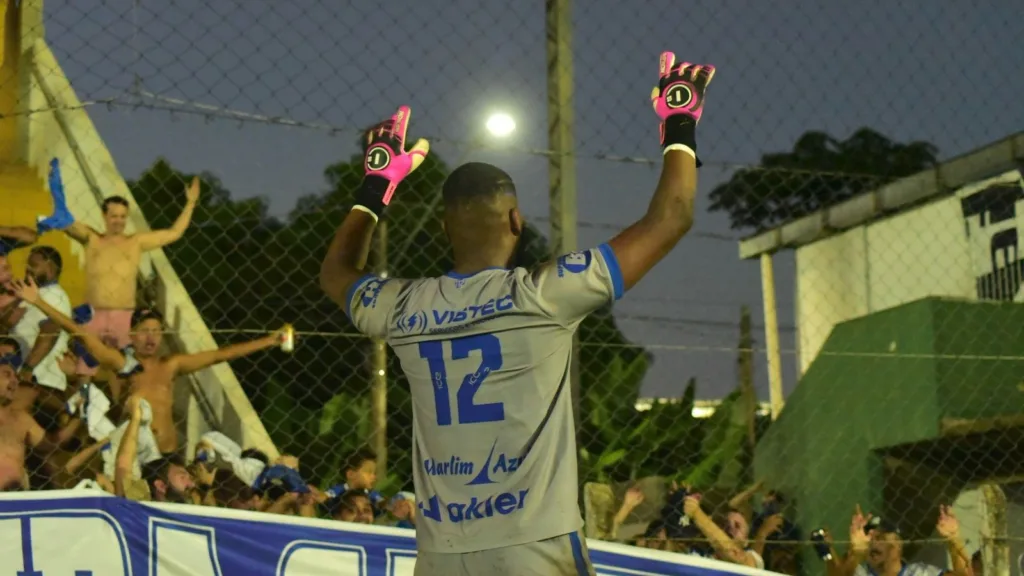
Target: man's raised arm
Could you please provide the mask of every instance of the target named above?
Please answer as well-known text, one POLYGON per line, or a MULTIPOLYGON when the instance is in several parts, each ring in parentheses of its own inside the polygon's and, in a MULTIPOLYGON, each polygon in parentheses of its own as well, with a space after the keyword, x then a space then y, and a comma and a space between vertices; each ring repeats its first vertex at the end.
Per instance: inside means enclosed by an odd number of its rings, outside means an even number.
POLYGON ((695 129, 703 111, 705 89, 716 72, 713 66, 684 63, 676 66, 674 53, 666 52, 661 55, 659 84, 652 92, 652 102, 656 112, 661 119, 661 141, 664 159, 660 180, 644 216, 608 242, 618 261, 625 290, 631 288, 664 257, 692 227, 697 180, 696 169, 699 165, 696 153, 695 129))
POLYGON ((139 235, 141 249, 145 251, 157 249, 177 241, 183 236, 191 222, 192 217, 199 198, 200 188, 200 179, 195 176, 186 190, 186 204, 179 216, 170 228, 143 233, 139 235))
POLYGON ((36 307, 46 315, 48 319, 70 335, 78 338, 97 362, 107 368, 120 372, 128 361, 120 351, 105 344, 96 336, 86 331, 69 317, 46 302, 40 297, 38 287, 30 277, 25 280, 15 280, 10 285, 11 291, 23 301, 36 307))
POLYGON ((89 226, 81 222, 76 221, 63 230, 69 237, 82 244, 87 244, 93 236, 98 236, 97 232, 89 226))
POLYGON ((21 319, 25 313, 25 309, 20 307, 20 301, 17 299, 12 299, 10 302, 0 307, 0 333, 8 333, 21 319))
POLYGON ((176 356, 172 359, 176 373, 182 375, 198 371, 218 363, 225 362, 239 358, 280 345, 285 337, 285 330, 284 328, 261 338, 216 349, 192 354, 176 356))
POLYGON ((87 225, 76 221, 68 210, 66 203, 66 198, 58 159, 54 158, 50 163, 48 182, 54 210, 52 215, 39 221, 37 227, 39 234, 52 230, 60 230, 79 243, 87 244, 92 236, 98 236, 97 232, 87 225))
POLYGON ((138 456, 138 437, 142 420, 141 397, 132 395, 126 402, 125 408, 130 417, 128 425, 121 437, 115 459, 115 476, 114 480, 115 492, 117 496, 125 497, 130 482, 134 476, 134 470, 138 456))
POLYGON ((377 219, 371 214, 354 208, 348 214, 337 231, 328 249, 327 255, 322 263, 320 274, 320 286, 327 296, 338 305, 343 308, 347 307, 346 295, 351 295, 349 291, 365 273, 365 268, 377 219))
POLYGON ((399 183, 422 163, 429 149, 427 142, 421 139, 406 153, 405 147, 410 111, 408 107, 402 106, 391 119, 380 124, 368 131, 365 158, 365 177, 355 196, 355 204, 338 229, 321 266, 320 279, 321 288, 329 298, 347 311, 355 290, 366 275, 365 268, 376 223, 390 202, 399 183))
POLYGON ((0 226, 0 236, 12 240, 20 246, 34 244, 38 237, 37 232, 31 228, 19 226, 0 226))

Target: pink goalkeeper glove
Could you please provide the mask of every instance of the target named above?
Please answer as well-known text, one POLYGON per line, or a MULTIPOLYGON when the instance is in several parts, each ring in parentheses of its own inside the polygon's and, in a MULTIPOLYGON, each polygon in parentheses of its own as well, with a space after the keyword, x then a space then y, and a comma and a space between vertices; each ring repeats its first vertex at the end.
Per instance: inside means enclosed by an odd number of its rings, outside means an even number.
MULTIPOLYGON (((672 150, 682 150, 687 151, 696 157, 695 128, 701 117, 703 111, 705 90, 715 74, 715 66, 686 63, 676 66, 674 52, 663 52, 660 57, 659 85, 652 90, 651 99, 655 111, 662 121, 660 127, 660 136, 663 153, 672 150)), ((698 158, 697 165, 702 165, 698 158)))
POLYGON ((358 209, 371 214, 375 219, 379 218, 391 200, 399 183, 421 164, 429 151, 429 144, 425 139, 419 139, 409 151, 405 151, 407 132, 411 111, 408 106, 401 106, 390 119, 375 126, 367 132, 367 147, 364 160, 365 176, 360 189, 356 192, 354 209, 358 209))

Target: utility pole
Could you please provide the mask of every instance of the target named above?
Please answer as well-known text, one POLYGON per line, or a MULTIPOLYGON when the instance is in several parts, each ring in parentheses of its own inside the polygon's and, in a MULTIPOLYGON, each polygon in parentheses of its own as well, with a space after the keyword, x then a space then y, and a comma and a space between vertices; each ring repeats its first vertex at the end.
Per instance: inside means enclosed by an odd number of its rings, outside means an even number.
POLYGON ((748 446, 752 453, 756 443, 756 430, 755 423, 756 419, 757 403, 756 393, 754 387, 754 365, 752 323, 749 307, 743 305, 741 309, 739 348, 738 355, 738 368, 739 388, 741 392, 741 400, 744 404, 744 413, 747 423, 747 436, 748 446))
POLYGON ((760 257, 764 316, 765 343, 767 356, 769 383, 769 393, 772 421, 776 420, 784 406, 781 367, 781 359, 777 313, 772 253, 763 253, 760 257))
MULTIPOLYGON (((371 367, 372 373, 371 396, 371 419, 372 429, 370 444, 375 452, 378 477, 387 478, 387 387, 388 383, 387 372, 387 347, 385 341, 374 339, 372 343, 371 367)), ((374 271, 380 278, 388 278, 387 265, 387 221, 382 218, 378 223, 372 246, 374 271)))
MULTIPOLYGON (((549 201, 549 210, 551 222, 550 241, 556 256, 577 250, 577 204, 576 173, 573 134, 574 123, 571 0, 546 0, 546 41, 548 92, 549 201)), ((571 393, 578 435, 580 423, 579 342, 577 334, 573 340, 572 363, 570 367, 571 393)))

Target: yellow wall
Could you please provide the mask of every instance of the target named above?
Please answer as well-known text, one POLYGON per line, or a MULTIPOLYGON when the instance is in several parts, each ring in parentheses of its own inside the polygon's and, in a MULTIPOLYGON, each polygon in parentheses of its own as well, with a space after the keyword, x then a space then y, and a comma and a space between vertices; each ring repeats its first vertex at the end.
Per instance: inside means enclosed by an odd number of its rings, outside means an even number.
POLYGON ((15 160, 17 149, 17 140, 18 120, 13 114, 17 109, 20 83, 18 72, 18 65, 20 48, 19 11, 13 5, 16 0, 0 0, 0 24, 3 28, 1 36, 3 40, 0 44, 0 101, 0 150, 0 163, 9 164, 15 160))
MULTIPOLYGON (((38 215, 49 215, 52 210, 52 200, 47 190, 32 168, 7 164, 0 173, 0 224, 22 226, 34 228, 38 215)), ((66 236, 58 232, 49 232, 39 239, 38 244, 53 246, 60 252, 64 263, 64 270, 59 284, 67 291, 74 305, 82 303, 85 295, 84 272, 79 255, 82 249, 66 236)), ((20 249, 11 254, 9 258, 17 276, 23 275, 25 263, 29 253, 29 249, 20 249)))
MULTIPOLYGON (((22 157, 25 151, 19 149, 19 132, 26 120, 24 110, 32 108, 31 95, 21 87, 23 77, 20 73, 21 56, 21 13, 30 4, 24 1, 20 10, 16 5, 16 0, 0 0, 0 96, 0 224, 34 228, 38 216, 46 216, 52 213, 52 200, 41 175, 46 173, 47 161, 35 162, 29 167, 22 157)), ((56 247, 63 257, 64 269, 60 282, 76 305, 84 301, 85 291, 82 249, 60 232, 50 232, 40 238, 38 244, 56 247)), ((22 276, 29 250, 16 250, 10 257, 15 273, 22 276)), ((45 104, 37 101, 35 105, 45 109, 45 104)), ((75 206, 71 206, 72 213, 76 212, 75 206)))

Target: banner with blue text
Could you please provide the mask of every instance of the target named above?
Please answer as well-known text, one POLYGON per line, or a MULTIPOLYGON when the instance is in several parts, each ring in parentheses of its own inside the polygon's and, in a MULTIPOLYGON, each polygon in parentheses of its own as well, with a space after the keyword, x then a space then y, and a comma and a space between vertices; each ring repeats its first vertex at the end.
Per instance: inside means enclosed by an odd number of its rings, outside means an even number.
MULTIPOLYGON (((412 576, 415 563, 415 533, 407 530, 204 507, 162 504, 141 504, 91 491, 57 491, 0 495, 0 576, 230 576, 234 575, 263 576, 375 575, 412 576)), ((718 576, 759 573, 757 571, 698 558, 590 540, 591 556, 599 574, 610 576, 667 575, 718 576)))

